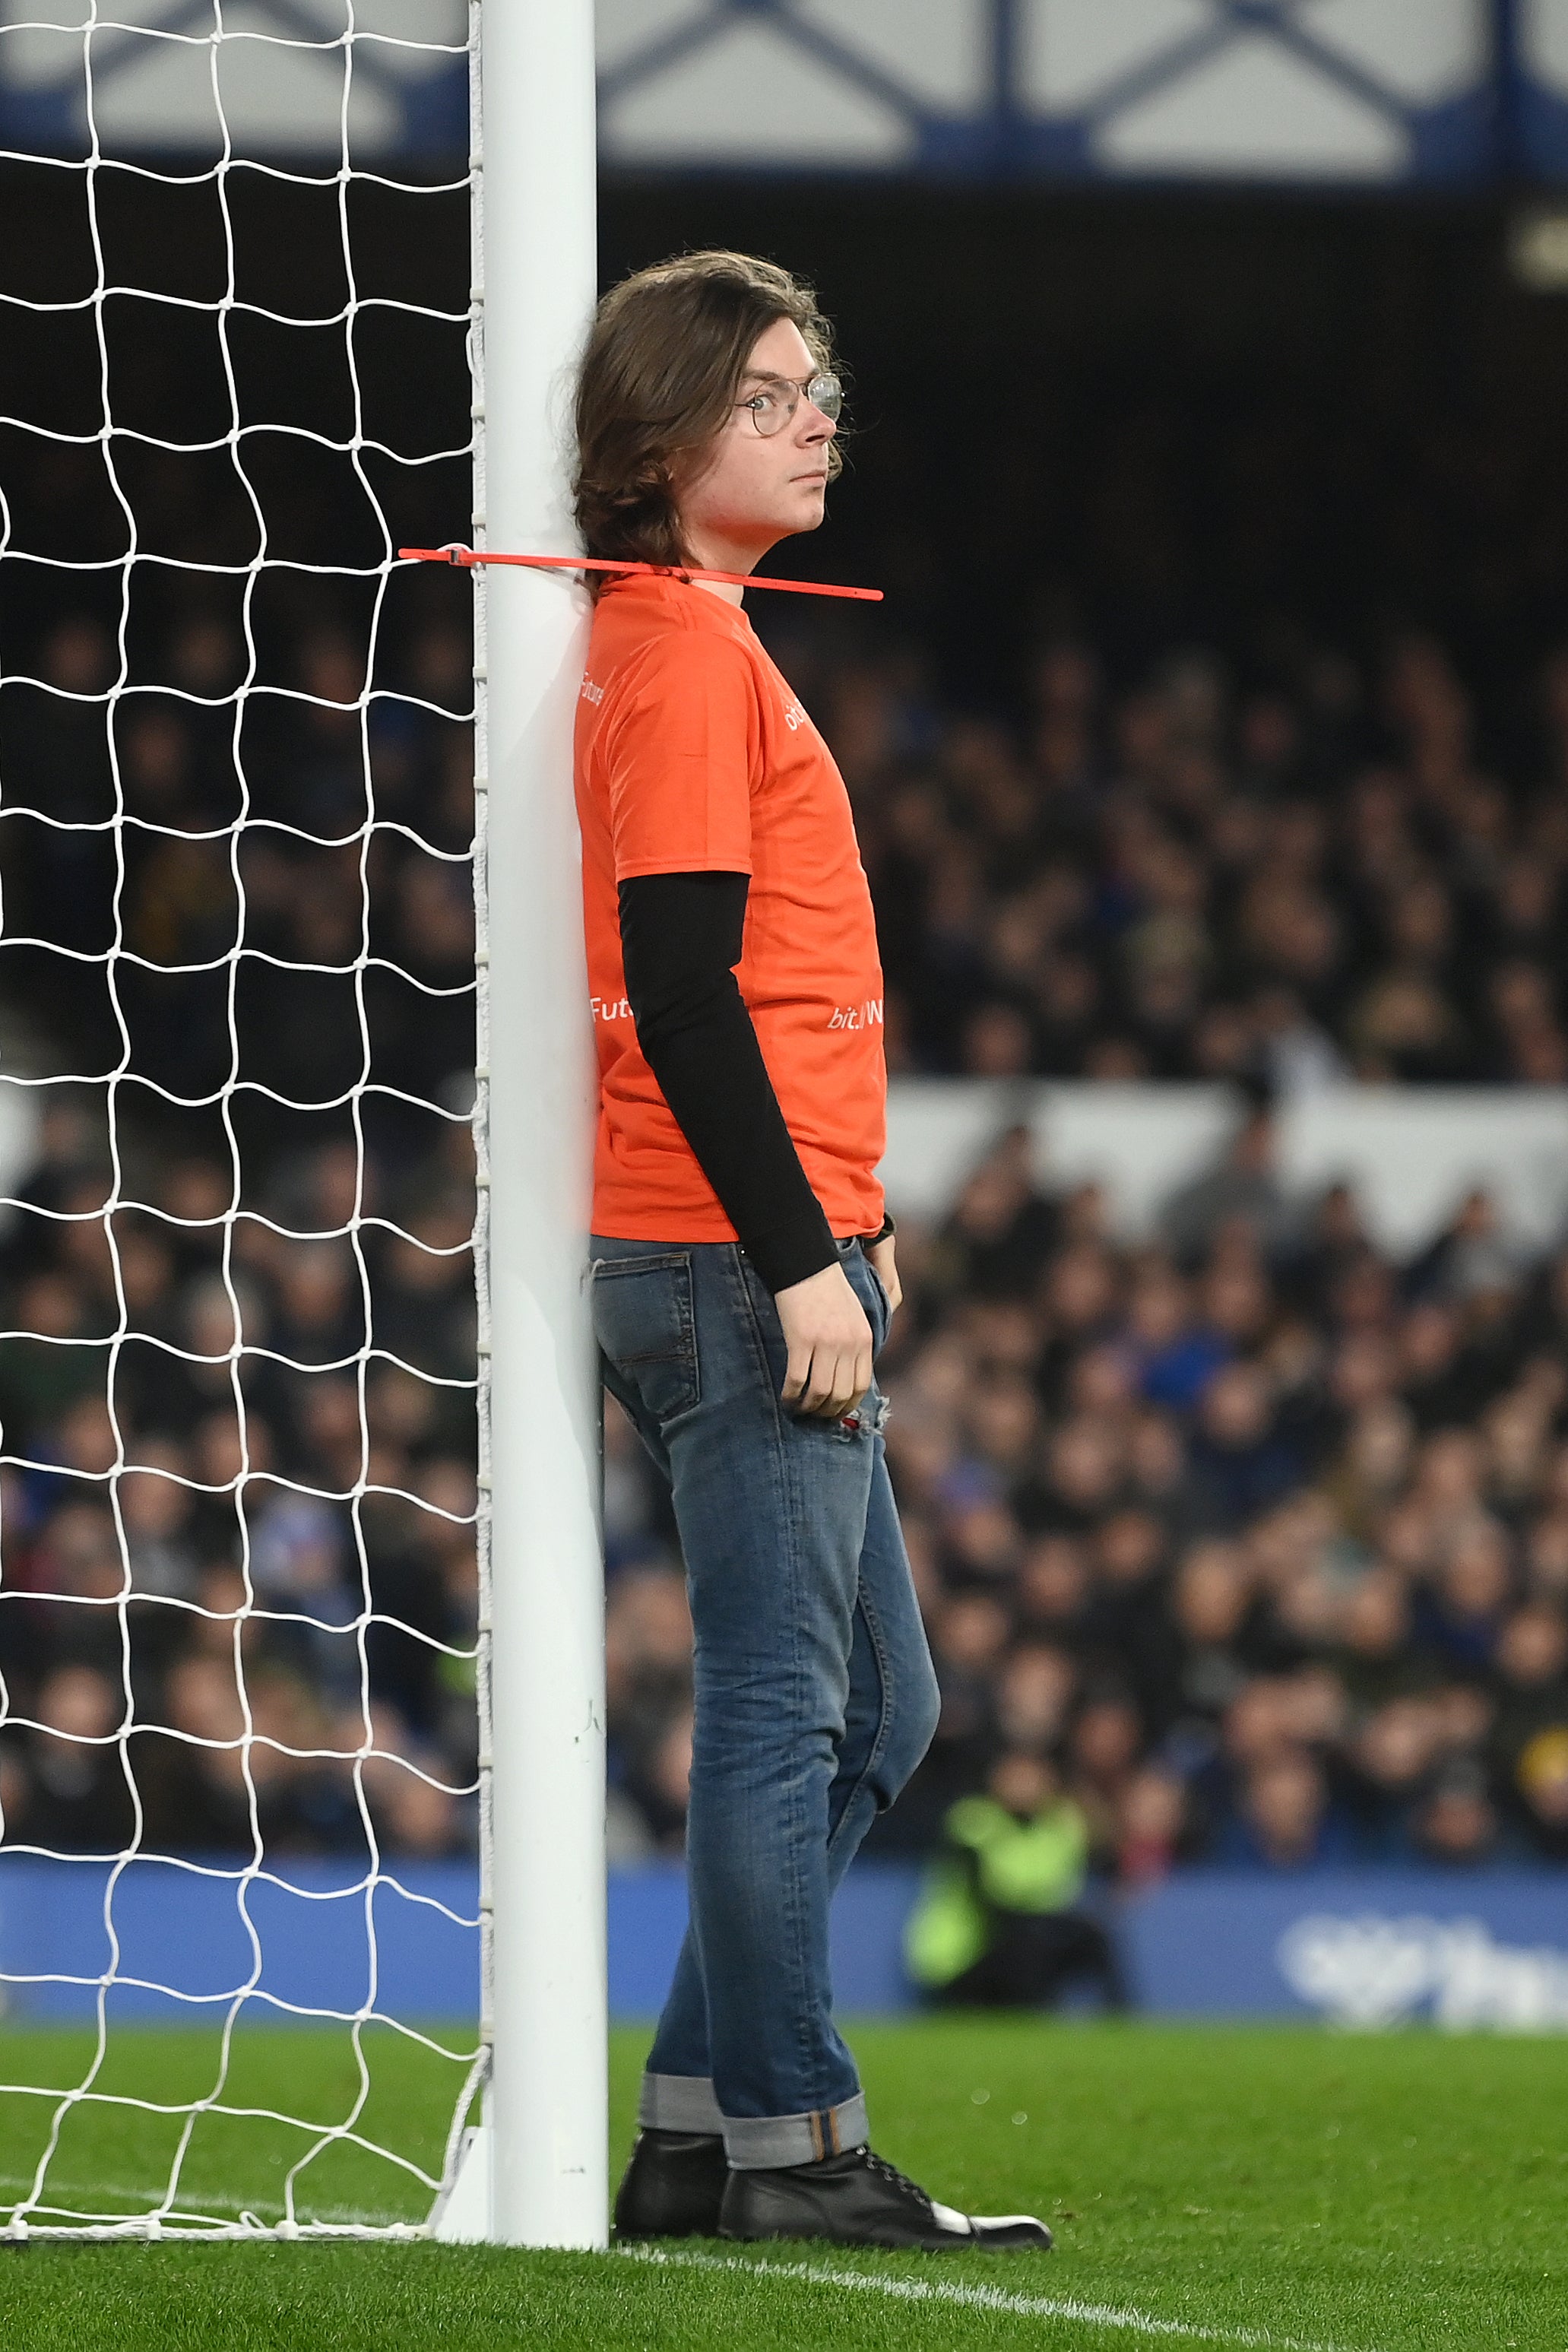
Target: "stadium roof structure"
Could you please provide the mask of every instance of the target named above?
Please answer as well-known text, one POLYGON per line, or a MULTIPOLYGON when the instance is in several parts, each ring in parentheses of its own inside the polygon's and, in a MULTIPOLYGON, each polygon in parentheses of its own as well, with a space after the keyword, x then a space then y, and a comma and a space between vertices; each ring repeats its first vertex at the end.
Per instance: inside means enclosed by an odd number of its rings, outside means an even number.
MULTIPOLYGON (((1517 185, 1568 181, 1568 0, 599 0, 601 152, 606 167, 658 172, 804 172, 989 180, 1269 182, 1325 186, 1517 185)), ((35 152, 79 153, 86 139, 81 51, 89 18, 97 122, 106 152, 204 152, 216 138, 209 51, 213 0, 0 0, 0 143, 35 152)), ((451 155, 466 139, 465 0, 354 0, 348 121, 358 159, 451 155), (449 58, 432 58, 432 39, 451 44, 449 58)), ((337 150, 350 18, 350 0, 247 0, 242 19, 259 53, 225 104, 238 154, 301 156, 337 150)))

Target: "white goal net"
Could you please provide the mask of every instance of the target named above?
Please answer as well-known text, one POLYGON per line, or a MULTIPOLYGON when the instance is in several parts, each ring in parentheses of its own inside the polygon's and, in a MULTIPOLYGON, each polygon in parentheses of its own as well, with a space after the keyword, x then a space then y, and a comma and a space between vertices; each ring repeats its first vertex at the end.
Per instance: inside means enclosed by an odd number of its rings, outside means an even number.
POLYGON ((0 265, 0 2235, 421 2231, 454 2168, 485 2067, 481 1950, 486 1584, 481 1487, 484 1251, 476 1313, 474 666, 467 574, 398 562, 398 545, 468 540, 478 398, 467 118, 472 27, 454 0, 9 0, 0 10, 0 182, 9 227, 0 265))

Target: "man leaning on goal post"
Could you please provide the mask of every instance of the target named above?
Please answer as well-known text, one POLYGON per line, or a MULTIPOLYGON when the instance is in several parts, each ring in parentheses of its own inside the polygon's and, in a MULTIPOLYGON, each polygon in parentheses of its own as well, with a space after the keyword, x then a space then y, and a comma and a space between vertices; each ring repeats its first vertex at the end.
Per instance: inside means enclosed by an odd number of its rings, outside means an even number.
MULTIPOLYGON (((894 1801, 936 1727, 936 1688, 886 1468, 874 1361, 900 1298, 893 1230, 875 1173, 885 1139, 881 972, 873 910, 846 791, 827 746, 749 626, 738 586, 643 575, 601 578, 578 714, 575 786, 582 835, 585 928, 600 1082, 591 1257, 593 1318, 606 1379, 670 1487, 687 1575, 695 1636, 695 1719, 687 1847, 692 1918, 643 2080, 639 2137, 615 2205, 621 2236, 802 2237, 920 2249, 1048 2247, 1050 2231, 1030 2217, 971 2219, 943 2206, 871 2150, 858 2070, 832 2021, 828 1953, 829 1899, 876 1813, 894 1801)), ((770 263, 706 251, 641 271, 600 303, 578 382, 576 513, 590 556, 747 573, 780 539, 821 524, 841 398, 826 324, 810 290, 770 263)))

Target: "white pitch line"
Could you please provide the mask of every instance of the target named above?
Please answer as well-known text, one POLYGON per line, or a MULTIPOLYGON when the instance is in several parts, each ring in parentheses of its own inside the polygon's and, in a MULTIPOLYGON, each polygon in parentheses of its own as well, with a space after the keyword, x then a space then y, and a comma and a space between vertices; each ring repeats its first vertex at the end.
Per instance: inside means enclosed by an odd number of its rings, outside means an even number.
POLYGON ((1261 2352, 1343 2352, 1343 2347, 1252 2328, 1223 2328, 1155 2317, 1134 2310, 1087 2303, 1073 2297, 1053 2298, 1009 2294, 998 2288, 821 2268, 808 2264, 690 2252, 672 2252, 657 2248, 631 2245, 617 2250, 623 2256, 651 2263, 779 2277, 813 2285, 869 2292, 908 2301, 925 2301, 1025 2316, 1051 2317, 1153 2337, 1178 2338, 1261 2352))

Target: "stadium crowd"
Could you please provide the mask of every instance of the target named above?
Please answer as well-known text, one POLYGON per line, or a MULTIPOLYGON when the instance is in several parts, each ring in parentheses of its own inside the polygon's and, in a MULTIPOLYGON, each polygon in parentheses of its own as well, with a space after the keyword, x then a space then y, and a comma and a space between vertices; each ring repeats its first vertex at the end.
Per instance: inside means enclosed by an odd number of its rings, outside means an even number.
MULTIPOLYGON (((256 695, 235 739, 236 637, 200 613, 175 630, 155 672, 182 692, 127 694, 105 724, 112 643, 90 617, 65 620, 43 642, 38 673, 57 692, 5 696, 5 1007, 41 1086, 37 1154, 0 1233, 0 1409, 6 1456, 0 1471, 0 1796, 10 1842, 114 1852, 138 1835, 146 1850, 362 1851, 368 1837, 425 1856, 468 1849, 476 1834, 474 1300, 472 758, 468 727, 407 700, 374 702, 361 735, 362 654, 344 632, 304 627, 283 695, 256 695)), ((469 697, 466 637, 432 628, 412 651, 412 691, 455 712, 469 697)))
POLYGON ((1211 655, 1179 655, 1116 693, 1089 646, 1049 642, 1035 660, 1028 701, 1010 722, 938 710, 912 662, 797 660, 792 668, 845 770, 879 912, 891 1066, 922 1071, 1116 1078, 1241 1077, 1261 1066, 1280 1089, 1331 1079, 1562 1083, 1568 1076, 1563 905, 1568 845, 1568 650, 1542 666, 1531 719, 1501 745, 1509 780, 1493 772, 1476 703, 1439 646, 1415 635, 1394 643, 1375 674, 1320 649, 1289 646, 1240 688, 1211 655))
MULTIPOLYGON (((1000 1138, 936 1230, 900 1227, 905 1302, 878 1372, 892 1401, 886 1442, 944 1696, 939 1735, 915 1782, 872 1838, 870 1851, 922 1851, 937 1837, 949 1807, 1020 1754, 1043 1761, 1086 1816, 1098 1867, 1134 1885, 1194 1858, 1279 1870, 1330 1862, 1568 1860, 1568 1255, 1531 1265, 1508 1249, 1481 1195, 1410 1265, 1393 1265, 1370 1244, 1348 1190, 1294 1203, 1272 1176, 1268 1108, 1250 1108, 1223 1165, 1171 1198, 1159 1236, 1129 1247, 1110 1233, 1096 1187, 1053 1196, 1033 1183, 1022 1129, 1000 1138)), ((612 1417, 607 1446, 612 1697, 627 1851, 676 1842, 690 1729, 685 1601, 658 1492, 624 1423, 612 1417)))
MULTIPOLYGON (((1552 666, 1506 787, 1477 766, 1472 709, 1441 652, 1408 640, 1375 681, 1321 654, 1284 682, 1232 693, 1215 660, 1184 656, 1119 697, 1081 645, 1044 650, 1026 724, 944 713, 905 658, 795 647, 792 672, 845 768, 879 908, 894 1068, 1235 1079, 1242 1110, 1225 1162, 1166 1204, 1157 1237, 1129 1244, 1093 1191, 1041 1188, 1019 1135, 1000 1137, 943 1223, 900 1227, 906 1302, 883 1360, 890 1455, 945 1698, 934 1752, 871 1850, 925 1851, 955 1801, 1020 1756, 1046 1764, 1084 1812, 1098 1868, 1132 1885, 1195 1857, 1285 1869, 1335 1859, 1568 1860, 1568 1257, 1522 1263, 1480 1198, 1410 1264, 1378 1254, 1348 1192, 1287 1198, 1272 1166, 1270 1098, 1332 1076, 1558 1082, 1568 1076, 1561 906, 1568 843, 1568 662, 1552 666)), ((35 1066, 81 1075, 126 1064, 110 1148, 104 1084, 47 1087, 36 1157, 0 1237, 4 1330, 0 1344, 0 1670, 5 1838, 60 1848, 148 1846, 298 1851, 462 1852, 475 1838, 473 1326, 468 737, 456 717, 383 700, 360 732, 361 656, 319 615, 298 628, 291 681, 319 699, 255 698, 234 761, 234 638, 198 614, 174 632, 158 672, 214 708, 141 692, 120 702, 112 763, 102 703, 6 695, 3 1008, 29 1013, 35 1066), (121 792, 124 877, 103 824, 121 792)), ((613 1853, 679 1849, 690 1741, 690 1631, 668 1506, 614 1408, 605 1432, 613 1853)), ((112 656, 102 630, 78 617, 45 637, 37 673, 68 697, 100 693, 112 656)), ((404 649, 416 691, 455 715, 468 690, 461 630, 433 625, 404 649)))

